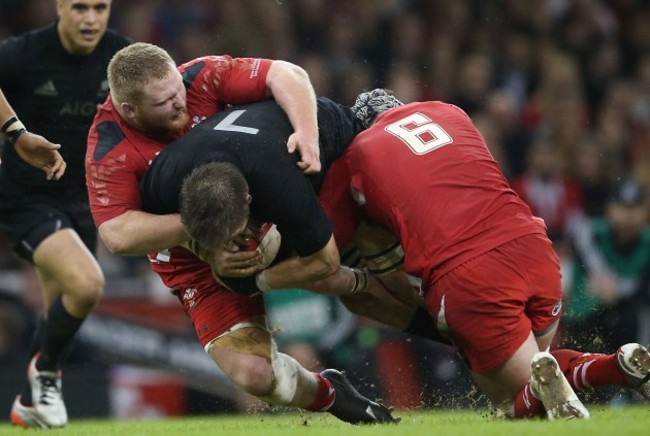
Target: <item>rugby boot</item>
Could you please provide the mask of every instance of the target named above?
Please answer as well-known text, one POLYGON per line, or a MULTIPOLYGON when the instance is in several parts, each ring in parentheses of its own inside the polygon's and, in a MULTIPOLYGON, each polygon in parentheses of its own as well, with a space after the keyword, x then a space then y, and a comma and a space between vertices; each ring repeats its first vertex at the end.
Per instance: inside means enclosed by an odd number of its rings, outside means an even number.
POLYGON ((399 418, 394 418, 388 408, 381 404, 371 401, 360 394, 349 381, 344 374, 337 370, 333 369, 328 369, 321 372, 321 375, 332 383, 335 391, 335 398, 333 404, 327 411, 343 421, 353 424, 365 424, 394 423, 399 422, 399 418))
POLYGON ((28 371, 28 379, 31 386, 33 406, 42 421, 46 423, 48 427, 57 428, 64 427, 67 423, 68 419, 66 407, 63 400, 62 387, 62 375, 61 371, 38 371, 35 365, 38 355, 37 353, 30 363, 28 371))
POLYGON ((631 343, 621 346, 617 351, 616 356, 618 365, 624 375, 627 382, 630 388, 634 389, 642 395, 646 400, 650 400, 650 353, 646 347, 637 343, 631 343))
POLYGON ((590 416, 588 411, 579 399, 560 370, 557 362, 553 356, 547 352, 538 352, 533 358, 531 362, 531 381, 530 385, 532 394, 543 403, 549 420, 568 419, 588 419, 590 416))
POLYGON ((10 412, 10 420, 12 425, 19 426, 25 428, 49 428, 49 426, 36 411, 33 406, 24 406, 21 402, 20 394, 15 399, 10 412))

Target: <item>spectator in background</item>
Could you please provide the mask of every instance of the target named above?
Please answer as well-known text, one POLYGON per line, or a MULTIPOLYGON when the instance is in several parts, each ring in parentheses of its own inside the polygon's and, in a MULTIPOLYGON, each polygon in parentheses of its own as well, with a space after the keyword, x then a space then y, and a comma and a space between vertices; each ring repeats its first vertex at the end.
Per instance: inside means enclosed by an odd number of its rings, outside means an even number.
POLYGON ((534 140, 528 153, 527 169, 524 174, 514 180, 512 186, 515 191, 531 208, 533 215, 540 217, 544 220, 548 234, 553 242, 562 243, 566 236, 571 222, 581 214, 582 201, 578 187, 573 181, 564 176, 565 162, 552 138, 541 135, 534 140))
POLYGON ((575 229, 573 241, 574 253, 571 287, 566 298, 565 322, 567 341, 579 349, 600 352, 612 352, 622 343, 639 341, 640 335, 638 321, 643 293, 640 289, 641 280, 650 268, 650 228, 648 224, 648 213, 645 193, 640 185, 630 179, 615 186, 607 202, 605 214, 575 229))
POLYGON ((612 178, 608 167, 609 163, 605 158, 602 144, 591 135, 587 135, 580 140, 575 146, 570 157, 570 162, 573 162, 570 169, 570 173, 578 188, 579 192, 579 198, 582 198, 584 214, 588 217, 598 217, 604 214, 606 201, 610 188, 612 178))

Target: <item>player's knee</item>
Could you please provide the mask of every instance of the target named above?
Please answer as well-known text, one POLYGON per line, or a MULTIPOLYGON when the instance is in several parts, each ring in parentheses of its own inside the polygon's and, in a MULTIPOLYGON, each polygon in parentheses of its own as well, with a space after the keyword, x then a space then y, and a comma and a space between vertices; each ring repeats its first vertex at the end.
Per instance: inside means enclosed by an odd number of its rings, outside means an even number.
POLYGON ((301 370, 304 371, 299 363, 290 356, 282 353, 278 353, 275 347, 273 349, 272 367, 273 371, 273 380, 271 390, 267 393, 259 398, 271 404, 278 405, 289 406, 293 405, 293 401, 298 387, 298 380, 300 377, 301 370))
POLYGON ((103 274, 99 271, 79 271, 68 283, 68 287, 70 290, 71 297, 74 298, 75 302, 78 306, 84 307, 90 310, 98 303, 103 293, 105 282, 103 274))
POLYGON ((286 354, 278 353, 274 350, 271 365, 266 360, 256 359, 243 359, 238 367, 237 373, 231 375, 234 382, 244 391, 270 404, 288 406, 292 405, 297 389, 301 366, 296 360, 286 354))
POLYGON ((273 388, 273 373, 271 364, 266 359, 262 359, 257 356, 246 356, 239 361, 235 372, 230 375, 234 383, 244 391, 252 395, 260 398, 265 397, 271 393, 273 388))

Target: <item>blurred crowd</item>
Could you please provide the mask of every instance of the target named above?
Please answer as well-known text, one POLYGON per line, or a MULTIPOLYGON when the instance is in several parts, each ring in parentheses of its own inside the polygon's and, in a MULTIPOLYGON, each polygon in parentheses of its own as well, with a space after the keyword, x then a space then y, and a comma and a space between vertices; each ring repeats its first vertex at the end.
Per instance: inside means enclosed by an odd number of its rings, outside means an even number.
MULTIPOLYGON (((433 99, 454 103, 466 111, 475 122, 512 186, 545 221, 562 263, 566 300, 565 330, 557 341, 609 352, 621 341, 650 342, 650 241, 647 194, 650 183, 650 0, 138 0, 113 0, 112 26, 128 37, 164 46, 179 63, 207 53, 285 59, 306 68, 318 93, 350 105, 359 92, 378 86, 389 88, 404 102, 433 99)), ((0 0, 0 39, 51 22, 55 16, 53 0, 0 0)), ((100 253, 108 278, 106 294, 134 286, 157 288, 138 259, 122 260, 100 253), (140 284, 118 282, 128 276, 140 284)), ((20 267, 5 245, 0 247, 0 278, 3 287, 10 286, 20 267)), ((3 329, 12 328, 11 317, 2 317, 3 329)), ((0 328, 0 355, 3 338, 0 328)))

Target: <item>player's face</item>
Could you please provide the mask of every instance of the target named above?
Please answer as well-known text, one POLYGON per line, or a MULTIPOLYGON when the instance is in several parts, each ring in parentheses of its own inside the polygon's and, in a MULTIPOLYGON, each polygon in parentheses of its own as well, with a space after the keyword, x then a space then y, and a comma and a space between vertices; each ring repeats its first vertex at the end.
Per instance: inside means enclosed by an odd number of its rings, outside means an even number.
POLYGON ((646 225, 648 214, 645 204, 633 205, 627 205, 619 203, 610 203, 607 208, 607 217, 610 225, 616 237, 620 242, 624 243, 633 241, 640 237, 640 235, 646 225))
POLYGON ((93 52, 106 31, 110 14, 111 0, 57 0, 56 4, 59 20, 57 29, 65 49, 70 53, 76 55, 87 55, 93 52))
POLYGON ((252 200, 251 194, 246 194, 246 217, 229 237, 230 238, 225 245, 225 247, 231 250, 237 250, 242 249, 247 250, 249 246, 249 239, 254 238, 260 234, 261 230, 261 225, 248 219, 250 212, 249 206, 252 200))
POLYGON ((135 106, 138 127, 145 131, 156 134, 165 134, 182 130, 189 121, 189 115, 186 106, 186 91, 181 75, 175 67, 171 66, 169 73, 164 79, 153 79, 146 83, 142 89, 143 97, 135 106))

